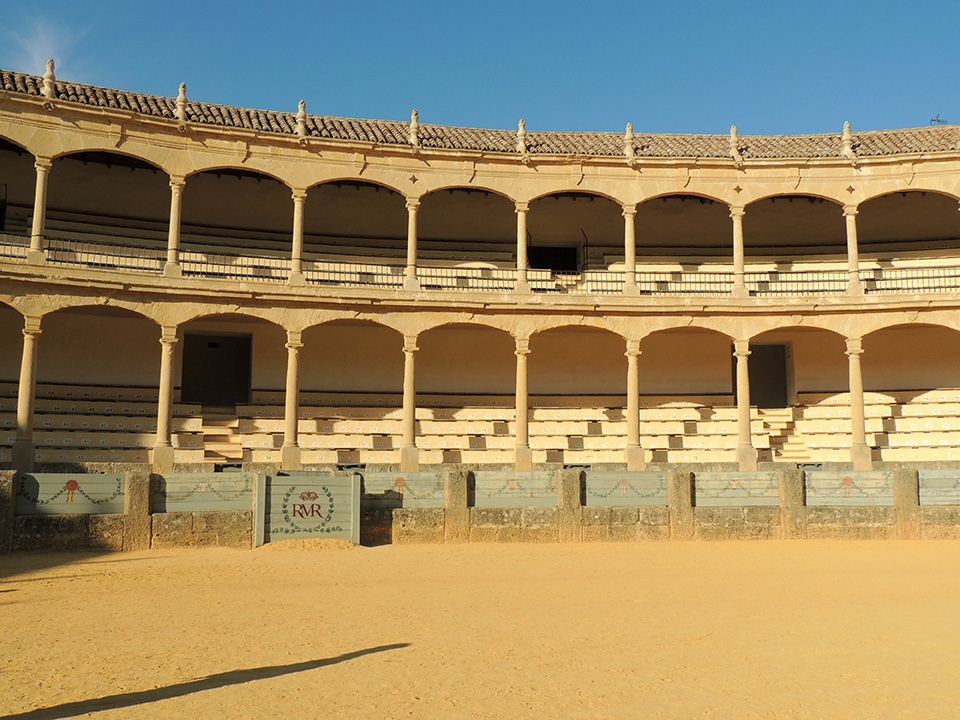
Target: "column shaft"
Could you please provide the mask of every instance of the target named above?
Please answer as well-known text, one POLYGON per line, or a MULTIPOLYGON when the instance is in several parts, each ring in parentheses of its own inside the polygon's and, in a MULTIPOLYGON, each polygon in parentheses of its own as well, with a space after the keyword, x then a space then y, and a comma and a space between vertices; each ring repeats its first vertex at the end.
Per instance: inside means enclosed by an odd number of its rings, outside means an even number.
POLYGON ((748 293, 745 284, 745 257, 743 227, 744 208, 736 206, 729 209, 733 227, 733 264, 734 280, 732 294, 737 297, 746 297, 748 293))
POLYGON ((626 456, 627 470, 644 470, 645 463, 640 442, 639 372, 639 340, 627 340, 626 356, 628 361, 626 411, 627 419, 626 456))
POLYGON ((637 294, 636 253, 635 219, 636 213, 636 207, 632 205, 627 205, 623 207, 624 227, 625 263, 625 281, 624 290, 625 294, 637 294))
POLYGON ((292 284, 303 280, 302 271, 303 243, 304 231, 304 209, 307 196, 306 191, 297 190, 292 193, 294 205, 290 272, 290 280, 292 284))
POLYGON ((157 429, 152 458, 153 471, 157 473, 171 472, 173 468, 174 454, 172 444, 172 419, 174 380, 174 352, 177 339, 175 326, 164 326, 161 330, 161 354, 160 377, 158 391, 157 429))
POLYGON ((28 257, 29 262, 43 262, 45 258, 46 243, 45 234, 45 219, 47 199, 48 178, 52 165, 50 158, 38 157, 35 162, 36 175, 35 196, 33 211, 31 239, 28 257))
POLYGON ((38 341, 41 333, 39 317, 26 317, 23 332, 24 340, 18 389, 17 416, 17 430, 13 450, 13 469, 23 472, 33 471, 34 459, 33 426, 36 382, 38 359, 38 341))
POLYGON ((177 276, 181 274, 179 253, 181 225, 182 197, 185 181, 183 177, 175 176, 170 179, 171 199, 168 235, 167 260, 164 271, 165 275, 177 276))
POLYGON ((858 213, 857 206, 845 206, 843 213, 845 217, 848 260, 848 282, 847 293, 853 295, 863 295, 863 288, 860 276, 856 217, 858 213))
POLYGON ((298 439, 299 401, 299 353, 303 345, 301 341, 301 332, 292 330, 287 332, 287 367, 285 391, 284 438, 281 450, 281 467, 285 470, 298 470, 300 466, 300 449, 298 439))
POLYGON ((737 399, 738 459, 740 470, 745 471, 756 470, 757 466, 756 452, 752 444, 750 390, 748 359, 750 354, 748 341, 738 340, 734 342, 735 348, 737 384, 737 399))
POLYGON ((864 402, 861 363, 862 343, 860 338, 848 338, 846 342, 847 347, 846 352, 848 359, 851 423, 851 460, 854 470, 870 470, 872 466, 872 453, 866 443, 864 402))
POLYGON ((403 400, 401 430, 402 434, 400 451, 402 472, 412 472, 418 469, 419 461, 415 438, 416 422, 415 356, 418 349, 416 336, 405 336, 403 349, 404 357, 403 392, 403 400))
POLYGON ((516 290, 519 292, 529 292, 529 285, 527 275, 528 264, 527 253, 527 223, 528 203, 517 202, 515 207, 515 211, 517 215, 517 269, 516 290))
POLYGON ((529 445, 528 417, 529 409, 527 359, 529 352, 529 337, 516 337, 516 401, 515 466, 517 470, 532 470, 532 455, 529 445))
POLYGON ((410 290, 416 290, 420 288, 419 282, 417 276, 417 215, 420 204, 419 200, 414 198, 408 198, 406 202, 408 213, 407 248, 407 258, 405 284, 405 289, 410 290))

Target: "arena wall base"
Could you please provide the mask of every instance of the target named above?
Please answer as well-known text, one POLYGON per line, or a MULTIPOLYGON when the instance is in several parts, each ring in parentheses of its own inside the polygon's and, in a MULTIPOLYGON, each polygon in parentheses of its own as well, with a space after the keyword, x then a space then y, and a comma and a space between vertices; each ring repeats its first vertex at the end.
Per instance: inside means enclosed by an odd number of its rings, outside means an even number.
POLYGON ((0 554, 8 552, 13 549, 14 535, 16 476, 15 470, 0 471, 0 554))

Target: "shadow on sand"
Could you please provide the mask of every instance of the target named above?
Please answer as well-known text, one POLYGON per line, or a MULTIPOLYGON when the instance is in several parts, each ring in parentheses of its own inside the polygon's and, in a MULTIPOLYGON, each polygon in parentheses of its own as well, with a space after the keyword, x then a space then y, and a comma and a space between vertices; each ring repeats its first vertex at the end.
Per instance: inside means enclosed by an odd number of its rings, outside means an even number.
POLYGON ((66 703, 55 706, 0 717, 0 720, 54 720, 79 716, 90 713, 135 706, 187 695, 194 693, 311 670, 344 662, 371 654, 408 647, 410 643, 396 643, 355 651, 332 657, 289 664, 229 671, 190 681, 149 690, 130 692, 66 703))

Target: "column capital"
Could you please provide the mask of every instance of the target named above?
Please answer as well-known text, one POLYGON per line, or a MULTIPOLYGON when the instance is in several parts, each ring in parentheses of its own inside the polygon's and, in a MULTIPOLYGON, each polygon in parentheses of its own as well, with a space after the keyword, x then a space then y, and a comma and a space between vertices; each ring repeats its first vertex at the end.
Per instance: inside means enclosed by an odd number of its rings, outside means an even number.
POLYGON ((858 215, 858 205, 843 205, 843 213, 844 217, 852 217, 858 215))
POLYGON ((420 349, 417 345, 418 335, 405 335, 404 338, 403 352, 408 354, 412 354, 416 353, 420 349))
POLYGON ((302 334, 300 330, 287 330, 287 342, 285 346, 289 349, 299 349, 303 347, 302 338, 302 334))
POLYGON ((304 202, 307 197, 307 190, 299 188, 294 188, 291 193, 291 198, 295 203, 300 202, 304 202))
POLYGON ((182 175, 171 175, 169 183, 170 188, 175 191, 182 190, 185 186, 186 178, 182 175))
POLYGON ((44 156, 36 156, 34 165, 37 171, 49 171, 52 166, 52 158, 44 156))
POLYGON ((742 219, 745 214, 745 207, 740 205, 734 205, 730 207, 729 216, 733 219, 742 219))
POLYGON ((41 316, 26 316, 24 320, 24 327, 22 331, 24 336, 30 335, 37 336, 41 334, 41 316))
POLYGON ((527 336, 523 337, 515 337, 515 354, 519 357, 528 355, 530 352, 529 346, 530 338, 527 336))
POLYGON ((161 326, 161 336, 159 342, 165 346, 172 346, 178 342, 177 331, 177 326, 161 326))
POLYGON ((417 211, 419 208, 421 203, 419 197, 407 197, 405 203, 408 211, 417 211))
POLYGON ((734 356, 746 358, 752 353, 749 349, 749 340, 734 340, 734 356))
POLYGON ((628 357, 637 357, 641 355, 640 344, 640 340, 629 340, 629 338, 626 342, 626 350, 625 355, 628 357))
POLYGON ((637 208, 636 204, 631 204, 627 203, 622 205, 622 214, 624 218, 630 218, 635 217, 637 212, 637 208))
POLYGON ((528 212, 529 208, 529 203, 525 202, 515 202, 515 212, 519 214, 520 213, 524 213, 528 212))
POLYGON ((856 337, 858 338, 846 338, 846 349, 845 354, 848 356, 859 356, 863 353, 862 344, 862 338, 856 337))

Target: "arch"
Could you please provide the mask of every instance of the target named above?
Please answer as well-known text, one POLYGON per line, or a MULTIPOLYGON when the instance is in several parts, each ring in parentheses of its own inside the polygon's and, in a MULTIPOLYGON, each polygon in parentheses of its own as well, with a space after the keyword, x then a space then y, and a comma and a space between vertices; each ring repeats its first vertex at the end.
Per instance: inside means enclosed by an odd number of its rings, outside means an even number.
POLYGON ((664 326, 648 330, 640 334, 638 338, 641 343, 641 352, 643 348, 643 341, 650 337, 659 333, 690 329, 706 331, 719 334, 731 341, 736 340, 735 335, 720 329, 700 319, 696 320, 669 318, 664 326))
POLYGON ((234 163, 222 163, 209 166, 197 167, 182 175, 186 180, 194 176, 207 173, 215 173, 219 171, 231 171, 253 175, 261 175, 265 177, 276 181, 292 189, 292 186, 283 178, 277 174, 263 169, 244 166, 234 163))
POLYGON ((744 205, 748 216, 749 214, 749 207, 759 202, 766 200, 774 200, 778 198, 806 198, 822 200, 837 205, 841 210, 844 206, 844 202, 824 193, 820 193, 804 191, 802 192, 774 191, 755 197, 744 205))
POLYGON ((622 207, 624 205, 624 201, 608 193, 602 191, 575 186, 570 188, 558 189, 549 190, 526 200, 529 205, 538 200, 541 200, 554 195, 590 195, 602 198, 610 201, 622 207))
POLYGON ((215 319, 219 317, 237 317, 255 321, 264 321, 285 330, 284 326, 275 319, 268 316, 269 311, 265 311, 255 308, 245 308, 227 311, 203 309, 196 313, 182 319, 178 323, 178 327, 182 329, 185 325, 198 321, 215 319))
POLYGON ((33 155, 35 154, 23 143, 15 140, 4 134, 0 134, 0 151, 4 150, 3 143, 8 144, 23 151, 28 154, 33 155))
POLYGON ((659 193, 643 198, 637 205, 638 210, 642 206, 652 201, 665 198, 674 197, 694 197, 711 201, 731 207, 729 201, 721 196, 694 189, 689 191, 685 190, 681 191, 672 190, 659 193))
POLYGON ((877 255, 884 260, 893 259, 903 253, 950 251, 955 256, 960 246, 960 216, 957 198, 941 190, 912 189, 883 193, 860 203, 856 220, 858 233, 858 242, 864 253, 877 255))
POLYGON ((744 253, 748 256, 769 258, 776 261, 791 261, 811 255, 830 255, 843 258, 847 251, 847 234, 842 205, 835 199, 812 193, 785 193, 779 192, 765 195, 752 201, 746 206, 743 221, 744 253))
POLYGON ((802 324, 794 322, 789 322, 785 324, 779 324, 779 318, 770 319, 773 321, 769 326, 758 329, 751 335, 745 339, 752 341, 766 334, 798 330, 803 331, 807 330, 816 331, 823 331, 844 339, 848 337, 843 331, 831 326, 830 320, 825 320, 818 317, 804 317, 802 324))
POLYGON ((938 322, 920 322, 898 321, 883 326, 875 328, 863 334, 860 339, 864 340, 881 332, 906 328, 937 328, 960 334, 960 328, 956 327, 952 327, 944 323, 938 322))
POLYGON ((159 163, 148 159, 136 153, 128 151, 121 150, 115 147, 108 146, 102 148, 98 147, 90 148, 80 148, 64 150, 51 156, 51 160, 74 159, 79 155, 92 155, 96 154, 113 155, 129 158, 140 162, 152 169, 167 174, 168 171, 159 163))
POLYGON ((330 325, 355 324, 361 324, 380 327, 393 331, 402 337, 403 333, 397 328, 385 322, 368 318, 359 318, 354 314, 347 314, 343 317, 331 318, 313 322, 301 328, 301 332, 305 332, 312 329, 330 325))
POLYGON ((726 201, 695 191, 689 193, 672 191, 659 194, 637 205, 635 222, 636 232, 636 252, 642 263, 679 263, 693 265, 700 265, 705 262, 729 263, 732 255, 732 228, 729 212, 730 207, 726 201))
POLYGON ((321 180, 311 184, 304 189, 308 191, 326 185, 345 182, 356 183, 377 186, 393 192, 403 197, 407 197, 406 193, 399 188, 394 186, 383 180, 376 180, 349 175, 339 177, 334 177, 321 180))
POLYGON ((448 185, 443 185, 431 189, 419 196, 421 200, 426 197, 445 191, 453 190, 480 191, 499 196, 515 204, 519 201, 503 191, 486 186, 457 184, 450 184, 448 185))
MULTIPOLYGON (((733 384, 732 361, 732 338, 729 334, 700 323, 693 323, 661 328, 648 333, 641 339, 638 366, 641 394, 656 396, 724 396, 723 405, 730 405, 733 384)), ((714 401, 703 401, 709 405, 714 401)))
POLYGON ((434 327, 418 336, 417 344, 419 348, 416 359, 418 392, 437 393, 510 395, 515 391, 516 367, 514 339, 508 331, 480 323, 449 322, 434 327))
POLYGON ((960 371, 956 366, 955 359, 960 353, 960 330, 937 323, 913 322, 899 322, 864 334, 861 345, 863 350, 861 361, 865 389, 877 391, 897 390, 901 391, 938 389, 960 387, 960 371))
POLYGON ((623 396, 626 391, 627 359, 625 355, 626 343, 622 335, 609 329, 586 324, 566 324, 537 332, 530 337, 528 363, 528 385, 530 394, 599 396, 608 395, 623 396))
POLYGON ((504 322, 502 326, 497 323, 497 319, 493 318, 482 318, 484 319, 454 320, 441 321, 437 323, 421 329, 418 334, 418 338, 432 331, 450 327, 479 328, 483 328, 492 330, 503 333, 512 338, 516 336, 507 328, 511 323, 504 322))
POLYGON ((585 318, 579 322, 572 322, 567 319, 559 319, 552 321, 547 321, 546 326, 540 326, 530 332, 530 338, 549 332, 571 328, 586 328, 610 333, 626 341, 627 336, 607 325, 601 319, 585 318))
POLYGON ((909 188, 901 188, 886 190, 882 190, 870 195, 865 196, 861 198, 858 204, 858 208, 869 202, 893 195, 913 193, 930 193, 944 196, 960 203, 960 195, 937 188, 911 185, 909 188))
POLYGON ((59 313, 92 310, 89 314, 116 317, 136 317, 148 320, 159 326, 158 320, 139 309, 134 309, 134 303, 111 304, 88 302, 80 302, 75 304, 64 305, 43 314, 42 320, 59 313))
POLYGON ((397 394, 402 390, 403 370, 403 336, 397 329, 372 319, 349 317, 327 319, 304 328, 301 334, 302 348, 300 352, 300 388, 309 391, 332 391, 397 394))

